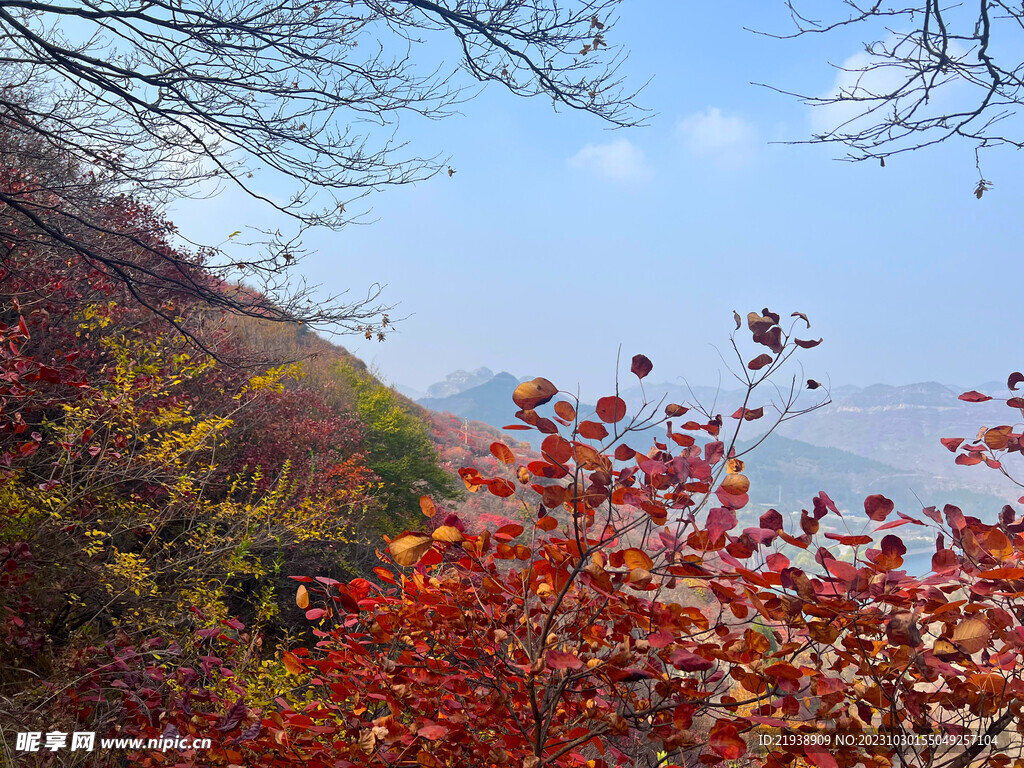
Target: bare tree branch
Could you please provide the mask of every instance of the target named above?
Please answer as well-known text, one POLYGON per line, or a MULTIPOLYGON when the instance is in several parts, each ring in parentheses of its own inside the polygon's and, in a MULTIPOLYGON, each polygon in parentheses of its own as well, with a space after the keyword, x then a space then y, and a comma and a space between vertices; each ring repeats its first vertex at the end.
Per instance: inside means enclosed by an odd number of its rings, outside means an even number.
POLYGON ((0 67, 7 85, 0 89, 0 158, 11 168, 31 153, 39 160, 29 191, 3 188, 0 198, 7 211, 118 279, 132 282, 140 298, 166 280, 211 304, 244 314, 323 325, 373 336, 382 330, 377 290, 357 302, 322 303, 313 308, 309 288, 291 291, 288 274, 302 249, 274 233, 259 256, 240 259, 214 248, 202 249, 203 269, 226 282, 215 286, 196 278, 195 262, 165 253, 149 253, 147 266, 132 259, 152 246, 131 232, 117 232, 78 199, 88 185, 158 207, 179 196, 208 194, 212 183, 234 185, 305 227, 340 227, 353 219, 352 202, 382 188, 422 181, 446 166, 444 158, 419 156, 401 139, 399 121, 408 115, 442 119, 470 95, 469 82, 498 82, 517 96, 547 96, 555 106, 593 113, 614 126, 637 125, 642 117, 616 73, 624 54, 607 44, 617 0, 239 0, 0 0, 0 67), (122 246, 97 248, 71 233, 84 227, 106 240, 126 238, 122 246), (253 293, 224 291, 228 279, 252 285, 253 293), (272 181, 281 192, 271 197, 259 190, 272 181))
MULTIPOLYGON (((940 0, 916 0, 903 4, 843 0, 829 3, 829 19, 814 19, 797 8, 798 0, 786 0, 795 31, 768 35, 780 39, 833 32, 847 28, 859 29, 867 38, 862 53, 837 66, 835 89, 821 96, 787 92, 812 106, 835 110, 836 120, 831 128, 813 136, 807 143, 838 143, 846 146, 848 160, 885 159, 899 154, 933 146, 951 139, 964 140, 974 148, 977 158, 983 149, 999 146, 1024 147, 1024 129, 1018 115, 1024 100, 1024 57, 1020 53, 1024 38, 1024 6, 999 0, 972 0, 962 3, 947 3, 940 0)), ((982 177, 979 163, 979 181, 974 193, 979 197, 992 185, 982 177)))

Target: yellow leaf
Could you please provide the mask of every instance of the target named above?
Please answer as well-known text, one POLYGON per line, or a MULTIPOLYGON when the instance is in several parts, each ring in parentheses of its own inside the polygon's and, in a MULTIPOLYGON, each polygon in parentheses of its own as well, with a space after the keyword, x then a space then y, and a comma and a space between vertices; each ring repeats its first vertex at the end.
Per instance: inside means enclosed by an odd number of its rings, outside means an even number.
POLYGON ((432 537, 434 541, 439 541, 443 542, 456 543, 463 541, 464 537, 459 529, 453 526, 441 526, 433 531, 432 537))
POLYGON ((970 618, 961 622, 955 627, 952 638, 955 643, 959 644, 963 651, 969 654, 977 653, 987 644, 990 636, 990 630, 985 621, 975 618, 970 618))
POLYGON ((405 532, 397 537, 389 544, 388 551, 398 565, 403 566, 415 565, 425 553, 429 550, 433 543, 431 536, 420 533, 405 532))

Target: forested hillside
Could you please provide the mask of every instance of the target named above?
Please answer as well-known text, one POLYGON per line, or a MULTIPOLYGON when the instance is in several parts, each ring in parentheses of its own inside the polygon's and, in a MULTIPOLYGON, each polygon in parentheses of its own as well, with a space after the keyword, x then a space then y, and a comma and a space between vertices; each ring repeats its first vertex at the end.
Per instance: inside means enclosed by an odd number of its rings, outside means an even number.
MULTIPOLYGON (((229 314, 159 282, 164 272, 188 264, 190 282, 213 281, 200 256, 174 249, 170 225, 129 197, 95 197, 101 213, 138 242, 133 251, 116 255, 151 282, 143 303, 128 285, 82 255, 80 246, 104 248, 101 235, 83 228, 75 249, 40 234, 23 212, 0 205, 0 239, 6 251, 0 278, 0 437, 2 444, 0 539, 0 629, 6 649, 0 667, 0 730, 91 731, 149 737, 211 726, 228 735, 276 697, 291 699, 293 687, 281 656, 285 647, 312 643, 311 623, 295 605, 295 576, 345 580, 370 572, 381 535, 398 533, 419 517, 421 494, 448 501, 462 494, 455 470, 442 470, 427 412, 380 384, 359 360, 298 325, 229 314)), ((51 174, 73 170, 40 166, 0 169, 0 186, 43 206, 51 174)), ((76 179, 88 191, 89 176, 76 179)))

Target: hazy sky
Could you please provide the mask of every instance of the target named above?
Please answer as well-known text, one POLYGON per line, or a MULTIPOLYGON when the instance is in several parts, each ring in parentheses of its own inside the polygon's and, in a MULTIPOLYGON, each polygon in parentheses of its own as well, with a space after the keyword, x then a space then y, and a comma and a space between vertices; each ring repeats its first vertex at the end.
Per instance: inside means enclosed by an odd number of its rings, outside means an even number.
MULTIPOLYGON (((859 53, 859 36, 783 42, 753 35, 742 27, 784 30, 788 22, 781 0, 682 4, 676 0, 629 0, 612 38, 632 49, 624 73, 638 85, 653 77, 640 99, 653 113, 646 128, 612 131, 591 115, 555 114, 543 99, 524 101, 490 88, 445 122, 403 124, 402 134, 421 155, 449 154, 456 174, 375 195, 370 225, 308 236, 304 244, 317 252, 303 263, 302 274, 328 291, 362 292, 374 281, 387 284, 385 296, 407 318, 385 343, 338 339, 390 381, 421 389, 455 369, 487 366, 519 375, 545 375, 564 389, 603 390, 613 378, 616 354, 646 353, 656 365, 652 379, 715 383, 722 368, 716 349, 727 345, 734 310, 806 311, 824 344, 803 354, 807 374, 839 384, 900 383, 932 380, 969 385, 1000 378, 1021 365, 1020 280, 1024 185, 1019 154, 989 153, 984 170, 996 187, 979 202, 971 193, 977 179, 972 148, 962 144, 906 155, 880 165, 835 162, 841 148, 770 144, 774 141, 805 138, 830 119, 793 100, 749 83, 760 80, 787 89, 823 94, 835 86, 837 64, 859 53)), ((230 190, 210 201, 179 203, 173 215, 183 233, 216 242, 245 225, 268 223, 266 210, 230 190)))

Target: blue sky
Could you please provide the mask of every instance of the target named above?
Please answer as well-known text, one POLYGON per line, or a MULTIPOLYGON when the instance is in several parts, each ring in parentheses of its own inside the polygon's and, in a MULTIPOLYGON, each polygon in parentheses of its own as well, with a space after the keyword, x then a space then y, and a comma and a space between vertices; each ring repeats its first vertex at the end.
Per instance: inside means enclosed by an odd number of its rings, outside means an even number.
MULTIPOLYGON (((860 36, 845 35, 784 42, 752 35, 743 26, 784 31, 788 22, 781 0, 703 4, 637 0, 624 3, 614 37, 632 50, 623 72, 638 85, 653 77, 639 101, 654 112, 645 128, 609 131, 599 118, 554 112, 542 99, 522 100, 489 88, 449 120, 403 124, 402 135, 420 155, 447 155, 457 174, 374 195, 369 225, 307 235, 302 275, 331 293, 382 282, 398 316, 408 316, 385 343, 338 339, 390 381, 421 389, 457 368, 488 367, 521 375, 545 375, 563 388, 602 393, 613 379, 616 354, 646 353, 655 363, 654 379, 715 383, 723 367, 716 350, 727 346, 734 310, 806 311, 824 344, 803 354, 806 374, 838 385, 929 381, 975 385, 1021 367, 1017 287, 1021 275, 1020 158, 1009 152, 988 154, 984 170, 996 187, 979 202, 971 193, 977 179, 972 148, 956 144, 894 158, 886 166, 835 162, 842 148, 770 143, 805 138, 830 117, 750 82, 818 94, 833 88, 838 64, 860 51, 860 36)), ((185 235, 219 243, 237 228, 269 222, 265 209, 230 190, 211 200, 179 202, 171 213, 185 235)))

